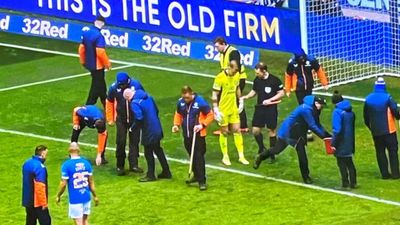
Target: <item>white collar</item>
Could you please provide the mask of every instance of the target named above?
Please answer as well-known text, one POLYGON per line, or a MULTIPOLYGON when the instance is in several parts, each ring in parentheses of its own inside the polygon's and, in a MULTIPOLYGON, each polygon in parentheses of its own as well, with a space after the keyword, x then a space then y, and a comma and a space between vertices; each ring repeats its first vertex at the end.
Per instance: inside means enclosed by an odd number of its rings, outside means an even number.
POLYGON ((80 159, 80 156, 71 156, 70 159, 80 159))

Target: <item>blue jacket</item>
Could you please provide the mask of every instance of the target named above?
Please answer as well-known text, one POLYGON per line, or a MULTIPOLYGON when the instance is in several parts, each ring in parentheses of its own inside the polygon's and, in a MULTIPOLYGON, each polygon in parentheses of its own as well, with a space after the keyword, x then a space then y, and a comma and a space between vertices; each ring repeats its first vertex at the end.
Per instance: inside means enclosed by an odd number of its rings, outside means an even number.
POLYGON ((319 115, 318 111, 314 106, 314 102, 315 96, 310 95, 304 98, 304 104, 299 106, 283 121, 279 130, 277 134, 278 138, 283 139, 290 145, 295 146, 300 138, 302 138, 306 141, 307 130, 309 129, 313 131, 317 135, 321 138, 325 138, 329 135, 324 128, 320 125, 319 120, 319 115))
POLYGON ((380 136, 390 134, 396 132, 395 119, 400 119, 400 116, 397 104, 393 99, 390 94, 388 94, 384 88, 377 87, 374 92, 367 96, 364 106, 364 121, 365 125, 369 128, 373 136, 380 136))
MULTIPOLYGON (((123 97, 123 93, 125 89, 120 88, 117 82, 114 82, 109 88, 108 92, 106 108, 107 112, 107 114, 112 114, 109 116, 111 116, 109 120, 114 117, 114 109, 116 113, 116 120, 132 122, 133 120, 132 114, 129 109, 129 112, 127 112, 126 101, 123 97), (129 113, 129 117, 127 119, 127 113, 129 113), (116 100, 116 107, 114 107, 115 102, 116 100)), ((145 90, 140 82, 140 81, 130 78, 130 81, 128 85, 128 88, 133 88, 136 90, 145 90)), ((108 115, 107 118, 109 118, 108 115)))
POLYGON ((333 132, 331 145, 336 148, 335 156, 342 157, 348 157, 353 155, 355 151, 355 115, 352 109, 351 103, 347 100, 343 100, 337 104, 332 116, 332 126, 333 132))
POLYGON ((93 105, 86 105, 82 107, 80 107, 76 110, 76 114, 78 117, 80 122, 82 122, 87 126, 91 128, 95 128, 95 121, 98 120, 104 120, 104 116, 102 112, 97 106, 93 105))
POLYGON ((100 29, 94 26, 93 26, 88 29, 83 30, 82 35, 82 45, 83 45, 85 49, 84 54, 85 63, 84 64, 85 68, 89 70, 89 71, 93 71, 99 68, 100 65, 97 64, 98 57, 97 53, 97 49, 100 48, 105 48, 106 44, 105 40, 103 36, 100 31, 100 29))
POLYGON ((147 93, 142 90, 137 90, 132 100, 131 105, 131 109, 134 114, 134 122, 132 128, 136 126, 140 126, 142 130, 141 142, 143 146, 159 143, 163 137, 163 133, 161 123, 158 114, 159 112, 154 100, 151 96, 147 95, 147 93))
POLYGON ((44 160, 37 156, 33 156, 32 158, 27 160, 24 164, 22 170, 23 177, 22 188, 22 205, 25 207, 42 207, 47 206, 48 202, 48 198, 47 175, 47 170, 44 164, 44 160))
MULTIPOLYGON (((203 97, 196 94, 192 102, 188 105, 181 97, 178 101, 177 106, 176 113, 174 117, 174 125, 182 125, 182 131, 183 136, 188 138, 193 136, 193 129, 196 124, 201 124, 205 127, 209 125, 213 121, 213 117, 210 106, 207 102, 203 97)), ((206 136, 206 130, 204 129, 200 133, 201 136, 206 136)))

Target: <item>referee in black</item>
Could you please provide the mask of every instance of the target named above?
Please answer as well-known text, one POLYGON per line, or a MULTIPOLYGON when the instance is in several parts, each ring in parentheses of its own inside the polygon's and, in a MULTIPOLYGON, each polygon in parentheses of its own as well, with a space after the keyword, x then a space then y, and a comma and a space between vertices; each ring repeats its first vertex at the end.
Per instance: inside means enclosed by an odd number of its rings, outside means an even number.
MULTIPOLYGON (((276 133, 278 113, 278 109, 277 105, 281 99, 284 95, 283 84, 279 78, 269 73, 268 70, 267 65, 260 61, 255 67, 255 71, 256 77, 253 82, 253 86, 251 91, 246 95, 241 98, 245 100, 257 96, 257 104, 256 104, 252 122, 252 131, 259 148, 258 153, 260 154, 265 148, 263 140, 262 128, 267 127, 269 134, 270 143, 270 147, 274 147, 276 143, 276 133)), ((275 158, 271 156, 271 163, 274 162, 275 158)))

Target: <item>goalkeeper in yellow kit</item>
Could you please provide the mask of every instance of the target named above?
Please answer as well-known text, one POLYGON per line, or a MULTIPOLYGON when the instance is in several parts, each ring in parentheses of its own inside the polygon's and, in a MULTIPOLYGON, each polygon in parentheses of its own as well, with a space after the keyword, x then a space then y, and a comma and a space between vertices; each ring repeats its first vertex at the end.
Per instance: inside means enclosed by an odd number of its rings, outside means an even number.
POLYGON ((229 132, 233 133, 235 145, 239 155, 239 162, 247 166, 249 163, 244 156, 243 138, 240 129, 240 119, 239 114, 243 109, 243 101, 238 102, 241 94, 239 86, 240 80, 240 76, 238 72, 238 65, 234 59, 229 63, 229 67, 218 74, 214 80, 212 97, 215 119, 221 127, 221 133, 219 137, 220 147, 223 154, 222 162, 227 166, 231 165, 228 153, 227 140, 227 136, 229 132))

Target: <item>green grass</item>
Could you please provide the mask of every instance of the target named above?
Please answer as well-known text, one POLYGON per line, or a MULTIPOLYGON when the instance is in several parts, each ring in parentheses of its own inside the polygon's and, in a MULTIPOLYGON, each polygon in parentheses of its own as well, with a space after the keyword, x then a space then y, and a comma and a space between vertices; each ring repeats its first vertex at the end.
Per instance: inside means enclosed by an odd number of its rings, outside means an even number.
MULTIPOLYGON (((399 224, 398 207, 321 191, 317 191, 211 169, 207 170, 210 189, 201 194, 196 187, 189 188, 183 183, 187 175, 187 165, 171 163, 174 180, 145 184, 137 183, 137 176, 117 177, 114 171, 114 152, 108 151, 109 165, 95 168, 95 178, 101 202, 99 207, 93 209, 92 224, 363 224, 399 224)), ((75 106, 83 104, 86 99, 90 81, 89 77, 78 78, 2 92, 0 97, 3 107, 0 111, 0 128, 32 133, 65 139, 69 139, 71 131, 71 111, 75 106)), ((0 169, 3 173, 0 179, 1 202, 0 213, 1 224, 21 224, 24 218, 24 209, 20 206, 21 184, 21 165, 31 154, 36 144, 46 143, 50 150, 48 161, 50 194, 50 208, 55 224, 72 224, 67 217, 67 200, 59 207, 53 204, 60 176, 60 165, 66 157, 66 144, 0 133, 1 155, 2 162, 0 169)), ((212 79, 169 72, 133 67, 125 70, 142 82, 148 92, 153 95, 159 107, 165 136, 162 144, 168 156, 185 160, 187 156, 182 145, 181 135, 170 133, 173 114, 181 86, 188 83, 199 93, 207 98, 211 95, 212 79)), ((7 63, 0 66, 0 87, 5 87, 86 72, 78 63, 77 58, 51 55, 1 47, 0 56, 7 59, 7 63)), ((400 181, 384 181, 380 179, 372 142, 369 132, 362 123, 362 103, 352 102, 357 118, 357 136, 355 161, 361 188, 353 192, 400 202, 400 181)), ((132 52, 119 49, 108 49, 110 58, 214 74, 218 71, 218 64, 181 58, 132 52)), ((329 188, 339 185, 339 177, 335 159, 325 154, 322 142, 318 140, 308 146, 311 173, 316 185, 329 188)), ((289 148, 278 157, 277 163, 270 165, 265 164, 256 172, 249 166, 239 165, 236 161, 237 155, 230 139, 230 153, 233 163, 232 168, 294 181, 301 181, 295 151, 289 148)), ((65 42, 0 33, 0 39, 4 42, 69 52, 76 52, 76 44, 65 42)), ((283 74, 289 54, 262 52, 261 59, 266 60, 272 73, 279 75, 283 74)), ((217 137, 210 135, 207 139, 207 163, 220 166, 220 154, 217 137)), ((338 88, 348 95, 365 96, 372 88, 372 81, 366 81, 338 88)), ((245 152, 248 159, 252 159, 257 149, 252 135, 245 135, 245 152)), ((279 106, 281 121, 296 105, 294 95, 279 106)), ((96 131, 84 130, 79 141, 95 143, 96 131)), ((330 130, 331 105, 322 114, 322 123, 330 130)), ((115 147, 115 128, 109 128, 109 147, 115 147)), ((92 148, 84 148, 83 154, 93 161, 96 150, 92 148)), ((250 124, 253 110, 253 100, 246 103, 250 124)), ((398 89, 399 83, 395 78, 389 82, 389 90, 398 89)), ((108 85, 114 80, 117 71, 107 72, 108 85)), ((249 80, 254 77, 253 71, 249 70, 249 80)), ((218 127, 214 124, 209 129, 209 133, 218 127)), ((140 158, 141 166, 145 166, 144 158, 140 158)), ((248 85, 245 92, 251 89, 248 85)))

